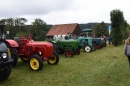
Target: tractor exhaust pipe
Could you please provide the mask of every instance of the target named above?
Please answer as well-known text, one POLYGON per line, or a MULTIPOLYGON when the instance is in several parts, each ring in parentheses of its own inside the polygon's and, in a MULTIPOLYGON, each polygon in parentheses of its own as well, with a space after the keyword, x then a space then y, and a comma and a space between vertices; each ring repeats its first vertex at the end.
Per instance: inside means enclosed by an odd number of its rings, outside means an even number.
POLYGON ((0 28, 3 34, 4 30, 5 25, 4 24, 0 24, 0 28))

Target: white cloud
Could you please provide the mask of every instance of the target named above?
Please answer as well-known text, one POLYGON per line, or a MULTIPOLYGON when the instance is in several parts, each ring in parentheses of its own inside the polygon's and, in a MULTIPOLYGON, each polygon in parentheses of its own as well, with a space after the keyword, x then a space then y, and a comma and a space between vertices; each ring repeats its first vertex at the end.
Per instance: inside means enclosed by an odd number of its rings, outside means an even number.
POLYGON ((107 23, 110 23, 110 12, 115 9, 119 9, 120 10, 124 13, 124 18, 128 21, 126 22, 130 23, 130 19, 129 14, 130 13, 128 9, 130 8, 130 0, 92 0, 3 0, 1 5, 0 6, 0 19, 6 18, 10 18, 25 17, 27 20, 28 18, 28 24, 29 24, 35 20, 33 19, 40 18, 46 22, 48 24, 55 24, 72 23, 80 23, 97 22, 101 22, 103 21, 107 23))

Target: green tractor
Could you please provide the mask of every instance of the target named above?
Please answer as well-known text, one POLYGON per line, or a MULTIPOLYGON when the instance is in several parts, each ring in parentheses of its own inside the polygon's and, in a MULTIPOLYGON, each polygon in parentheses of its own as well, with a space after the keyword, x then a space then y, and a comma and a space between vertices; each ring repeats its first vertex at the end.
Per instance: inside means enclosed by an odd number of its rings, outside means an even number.
POLYGON ((55 51, 59 53, 59 54, 63 54, 64 53, 66 57, 73 57, 73 55, 79 55, 80 53, 80 51, 78 47, 78 41, 73 39, 68 39, 70 40, 60 40, 54 41, 50 41, 54 46, 55 47, 55 51))
POLYGON ((6 25, 1 24, 0 27, 0 81, 6 80, 9 76, 11 72, 11 70, 13 63, 13 58, 12 60, 11 55, 10 50, 9 50, 4 42, 5 41, 5 37, 6 37, 3 32, 4 32, 4 26, 6 25))
POLYGON ((77 38, 78 42, 79 49, 83 48, 85 52, 88 52, 95 51, 96 47, 95 48, 95 44, 93 44, 93 42, 92 38, 88 37, 79 37, 77 38))

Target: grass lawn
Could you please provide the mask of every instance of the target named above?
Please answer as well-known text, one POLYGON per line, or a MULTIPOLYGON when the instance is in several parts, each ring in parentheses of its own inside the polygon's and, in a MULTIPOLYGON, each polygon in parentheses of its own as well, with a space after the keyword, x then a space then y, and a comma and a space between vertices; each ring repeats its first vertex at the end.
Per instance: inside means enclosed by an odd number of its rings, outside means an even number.
POLYGON ((130 71, 127 58, 124 54, 124 46, 122 45, 118 46, 120 47, 115 47, 112 45, 107 45, 107 46, 99 50, 94 51, 90 53, 85 53, 82 49, 80 55, 75 55, 71 58, 68 58, 63 55, 60 55, 60 60, 58 64, 59 65, 50 65, 46 62, 43 63, 44 65, 42 70, 40 71, 34 71, 29 68, 28 63, 24 63, 19 59, 18 63, 12 70, 11 74, 7 80, 0 82, 0 86, 130 86, 130 71))

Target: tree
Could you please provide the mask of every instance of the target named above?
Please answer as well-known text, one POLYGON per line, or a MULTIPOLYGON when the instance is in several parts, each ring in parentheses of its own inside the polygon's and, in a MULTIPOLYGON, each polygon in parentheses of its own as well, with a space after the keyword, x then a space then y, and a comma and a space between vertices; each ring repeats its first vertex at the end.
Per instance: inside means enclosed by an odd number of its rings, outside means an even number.
POLYGON ((29 34, 28 33, 27 28, 25 22, 26 24, 27 20, 26 18, 16 18, 14 22, 15 29, 17 32, 16 31, 16 36, 20 36, 21 34, 21 36, 29 34))
POLYGON ((11 18, 7 18, 5 24, 8 25, 14 26, 15 19, 11 18))
POLYGON ((124 26, 125 26, 125 30, 124 39, 127 39, 128 35, 130 35, 130 26, 127 22, 126 20, 124 26))
POLYGON ((122 43, 122 42, 124 38, 125 28, 125 24, 124 19, 123 12, 119 11, 121 10, 115 9, 117 10, 112 10, 110 13, 111 19, 110 17, 111 22, 111 26, 112 28, 111 32, 112 34, 112 38, 114 46, 117 46, 122 43))
POLYGON ((14 24, 15 22, 15 26, 25 26, 25 24, 27 21, 27 19, 23 18, 16 18, 14 24))
POLYGON ((0 21, 0 25, 1 23, 5 24, 6 23, 6 19, 1 19, 0 21))
POLYGON ((97 37, 99 37, 103 35, 108 36, 108 30, 106 24, 103 22, 102 22, 98 24, 94 27, 92 27, 93 34, 97 37))
POLYGON ((9 34, 7 34, 7 38, 13 38, 15 34, 16 29, 15 31, 14 26, 14 19, 12 18, 6 18, 8 19, 4 19, 0 20, 0 24, 1 23, 5 24, 5 28, 4 33, 7 33, 8 30, 9 34))
POLYGON ((26 25, 25 24, 27 21, 27 19, 23 18, 15 18, 17 19, 9 18, 6 19, 4 19, 0 20, 0 24, 1 23, 5 24, 5 30, 4 30, 6 34, 8 30, 9 33, 7 37, 8 38, 14 38, 16 36, 20 36, 21 35, 27 34, 28 31, 26 25), (24 33, 25 34, 23 34, 23 33, 24 33))
POLYGON ((33 34, 34 39, 37 40, 44 40, 45 38, 45 36, 48 30, 46 23, 47 22, 45 22, 39 18, 37 20, 37 17, 33 23, 32 21, 32 25, 29 30, 30 30, 30 34, 33 34))

